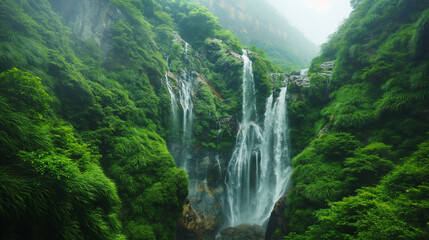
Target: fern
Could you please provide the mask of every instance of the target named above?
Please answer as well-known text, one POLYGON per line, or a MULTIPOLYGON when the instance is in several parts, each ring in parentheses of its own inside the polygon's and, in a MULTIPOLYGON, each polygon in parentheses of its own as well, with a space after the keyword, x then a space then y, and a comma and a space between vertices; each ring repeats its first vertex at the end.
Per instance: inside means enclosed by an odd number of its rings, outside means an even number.
POLYGON ((417 58, 421 59, 426 56, 427 56, 427 52, 429 51, 429 44, 427 40, 428 38, 429 40, 429 12, 427 9, 420 17, 417 23, 416 24, 416 30, 412 38, 410 45, 411 50, 416 57, 417 58))

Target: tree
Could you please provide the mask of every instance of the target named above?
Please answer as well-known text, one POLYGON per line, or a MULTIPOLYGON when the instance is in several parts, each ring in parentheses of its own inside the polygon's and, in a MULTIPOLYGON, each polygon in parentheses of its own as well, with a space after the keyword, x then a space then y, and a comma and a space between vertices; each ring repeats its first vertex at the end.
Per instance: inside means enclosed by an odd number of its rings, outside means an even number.
POLYGON ((213 37, 215 30, 219 30, 221 27, 217 22, 215 17, 206 9, 202 8, 195 8, 189 12, 189 16, 185 17, 181 25, 183 38, 195 46, 199 46, 203 43, 205 39, 209 37, 213 37))
POLYGON ((350 3, 353 9, 355 9, 357 5, 362 1, 360 0, 351 0, 350 3))

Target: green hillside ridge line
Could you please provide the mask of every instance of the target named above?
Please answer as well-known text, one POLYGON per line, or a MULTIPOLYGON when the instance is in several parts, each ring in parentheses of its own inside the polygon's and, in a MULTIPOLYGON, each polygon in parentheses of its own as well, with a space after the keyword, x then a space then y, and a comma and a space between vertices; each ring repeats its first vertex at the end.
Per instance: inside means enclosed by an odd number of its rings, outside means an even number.
POLYGON ((292 161, 293 169, 291 189, 284 201, 286 209, 278 214, 283 216, 281 224, 273 225, 267 233, 267 239, 427 239, 429 235, 428 223, 429 219, 429 174, 428 135, 429 131, 428 104, 429 55, 427 50, 429 41, 429 3, 425 1, 358 0, 352 2, 354 9, 350 16, 334 35, 322 46, 321 55, 313 60, 310 69, 310 87, 300 88, 289 85, 290 100, 289 109, 292 145, 295 157, 292 161), (326 61, 334 61, 335 65, 331 76, 323 74, 326 61))
MULTIPOLYGON (((171 126, 170 97, 166 84, 167 80, 178 95, 178 78, 184 70, 201 77, 193 92, 194 105, 191 147, 197 158, 215 155, 228 160, 235 144, 241 111, 243 62, 239 58, 245 45, 251 45, 248 57, 252 60, 258 116, 263 116, 266 98, 287 79, 297 75, 281 73, 297 70, 311 61, 308 75, 310 83, 299 86, 293 81, 288 82, 288 111, 293 161, 292 183, 290 189, 276 206, 267 227, 265 239, 429 239, 429 2, 420 0, 352 0, 353 13, 322 47, 320 55, 311 60, 315 50, 307 42, 308 52, 291 52, 292 40, 281 48, 275 43, 249 36, 235 35, 221 25, 223 18, 218 15, 218 20, 205 8, 197 4, 178 0, 0 0, 0 150, 0 239, 118 239, 172 240, 190 233, 201 239, 215 239, 217 231, 226 220, 221 213, 204 216, 192 209, 184 208, 189 189, 189 179, 185 170, 177 168, 166 144, 178 139, 171 126), (199 225, 192 221, 190 225, 201 229, 183 229, 183 210, 198 214, 193 218, 206 221, 199 225)), ((207 178, 210 183, 225 182, 211 174, 207 178)), ((252 0, 247 7, 252 9, 265 1, 252 0)), ((300 39, 301 34, 285 32, 300 39)), ((272 11, 264 6, 260 12, 272 11)))
MULTIPOLYGON (((211 14, 197 5, 172 1, 133 1, 111 0, 89 1, 85 0, 73 1, 24 0, 20 1, 0 0, 0 7, 0 73, 0 132, 1 152, 0 203, 1 239, 175 239, 177 224, 180 220, 184 202, 188 192, 187 174, 181 169, 177 169, 164 139, 169 139, 170 99, 163 81, 167 66, 165 60, 169 56, 169 71, 177 75, 189 64, 209 82, 215 95, 203 87, 199 91, 195 117, 199 120, 194 129, 194 144, 221 151, 229 152, 235 140, 235 132, 222 125, 223 136, 217 136, 218 126, 215 116, 239 118, 235 114, 240 106, 240 88, 242 64, 228 53, 232 51, 241 53, 242 46, 232 34, 222 28, 211 14), (184 51, 182 44, 174 41, 177 32, 201 53, 196 56, 190 56, 187 64, 180 61, 184 51), (205 41, 208 37, 217 41, 205 41), (216 96, 221 96, 225 101, 221 101, 216 96)), ((265 76, 267 71, 278 71, 272 63, 255 55, 258 86, 264 86, 257 97, 264 99, 269 92, 270 85, 265 76)))
POLYGON ((309 65, 311 61, 319 52, 319 48, 311 42, 298 30, 289 23, 286 18, 265 0, 189 0, 198 3, 205 7, 216 16, 220 24, 237 36, 240 41, 249 46, 255 46, 265 51, 266 55, 278 66, 284 71, 288 72, 305 68, 309 65))

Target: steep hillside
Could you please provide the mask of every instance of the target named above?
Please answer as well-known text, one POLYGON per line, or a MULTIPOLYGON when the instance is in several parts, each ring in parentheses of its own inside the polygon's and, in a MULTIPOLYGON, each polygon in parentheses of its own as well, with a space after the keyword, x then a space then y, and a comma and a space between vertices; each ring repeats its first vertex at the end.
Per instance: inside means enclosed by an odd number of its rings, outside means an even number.
MULTIPOLYGON (((178 169, 167 147, 175 154, 173 146, 183 150, 186 146, 194 153, 196 163, 203 162, 225 161, 235 141, 236 131, 235 124, 241 104, 242 52, 241 45, 229 31, 224 30, 210 13, 197 5, 179 1, 129 0, 80 0, 76 1, 58 0, 0 0, 0 7, 0 137, 0 223, 0 239, 175 239, 177 225, 181 218, 184 203, 188 193, 188 177, 183 169, 178 169), (176 136, 172 109, 180 107, 172 102, 173 96, 183 96, 179 87, 192 79, 191 99, 194 110, 190 115, 195 121, 190 131, 190 140, 176 136)), ((258 111, 264 111, 264 101, 271 92, 272 85, 266 73, 278 71, 273 64, 251 52, 250 57, 254 62, 255 83, 257 87, 258 111)), ((214 231, 222 219, 218 207, 209 218, 216 220, 207 231, 214 231)), ((222 177, 208 178, 208 184, 222 183, 222 177)), ((190 193, 196 193, 196 184, 189 188, 190 193)), ((190 181, 198 180, 195 176, 192 171, 190 181)), ((176 157, 176 163, 180 164, 180 155, 176 157)), ((197 212, 205 210, 196 205, 197 212)))
POLYGON ((317 55, 319 49, 312 43, 300 32, 288 23, 287 19, 281 14, 265 0, 191 0, 206 7, 217 17, 219 22, 237 36, 241 42, 247 45, 253 45, 264 50, 273 61, 277 65, 284 71, 298 70, 309 65, 311 59, 317 55))
POLYGON ((286 239, 427 239, 429 235, 428 223, 429 219, 429 147, 429 107, 429 54, 429 1, 381 0, 352 1, 354 9, 350 17, 322 48, 322 54, 313 60, 310 70, 310 87, 304 88, 289 86, 292 96, 289 108, 292 128, 291 134, 295 158, 291 161, 293 165, 292 187, 286 198, 283 222, 267 232, 267 239, 283 239, 282 235, 287 235, 286 239), (333 72, 328 69, 325 61, 334 61, 333 72))

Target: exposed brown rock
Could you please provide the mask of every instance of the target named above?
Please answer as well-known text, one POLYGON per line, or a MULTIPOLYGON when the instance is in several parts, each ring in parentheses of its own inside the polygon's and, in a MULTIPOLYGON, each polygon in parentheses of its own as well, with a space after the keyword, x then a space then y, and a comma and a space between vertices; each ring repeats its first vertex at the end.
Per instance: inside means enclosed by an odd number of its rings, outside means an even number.
POLYGON ((196 240, 211 239, 204 236, 215 235, 214 230, 215 231, 218 224, 217 221, 216 216, 210 215, 206 215, 202 217, 193 209, 189 200, 190 199, 186 199, 182 215, 182 219, 178 225, 177 240, 196 240))

